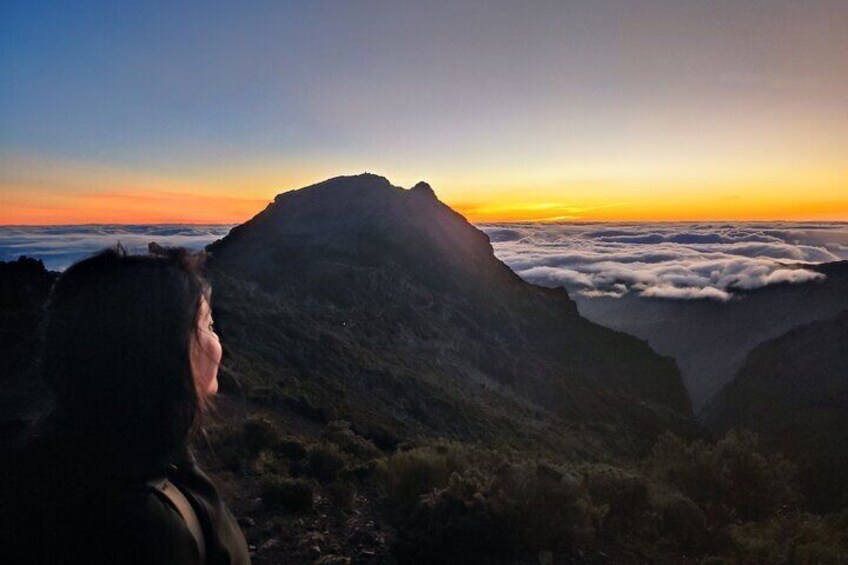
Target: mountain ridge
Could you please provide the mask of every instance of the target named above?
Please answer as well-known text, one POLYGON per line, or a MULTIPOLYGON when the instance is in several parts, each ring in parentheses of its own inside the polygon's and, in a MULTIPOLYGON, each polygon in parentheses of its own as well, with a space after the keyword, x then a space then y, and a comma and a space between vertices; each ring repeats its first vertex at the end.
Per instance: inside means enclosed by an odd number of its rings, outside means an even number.
MULTIPOLYGON (((287 302, 289 310, 276 326, 289 326, 296 317, 313 316, 301 322, 326 340, 323 344, 308 343, 290 335, 286 342, 291 349, 304 348, 316 373, 334 374, 334 383, 362 402, 367 396, 361 385, 375 370, 387 380, 430 387, 426 394, 451 404, 456 398, 474 399, 478 389, 494 404, 515 396, 521 402, 529 401, 551 417, 584 423, 598 422, 629 430, 644 446, 671 421, 675 428, 688 428, 692 410, 673 363, 653 353, 644 342, 584 320, 565 291, 529 285, 495 257, 488 237, 436 198, 432 188, 424 182, 409 190, 391 185, 386 178, 368 174, 335 178, 277 196, 263 212, 208 247, 222 330, 241 325, 240 329, 232 346, 249 350, 264 337, 250 333, 245 320, 227 319, 236 312, 235 299, 252 283, 268 302, 287 302), (353 334, 351 328, 368 328, 369 336, 353 334), (334 326, 323 316, 329 313, 340 318, 334 326), (353 359, 341 367, 332 357, 353 359)), ((298 364, 284 350, 277 355, 283 368, 298 364)), ((426 428, 432 423, 425 410, 412 419, 426 428)), ((370 383, 371 391, 385 385, 378 380, 370 383)), ((383 405, 378 412, 402 414, 383 405)))
POLYGON ((742 427, 758 432, 769 446, 793 458, 802 470, 800 476, 813 506, 818 509, 835 510, 848 505, 848 498, 843 487, 848 481, 848 308, 835 316, 799 326, 754 348, 735 377, 707 407, 704 414, 704 422, 719 433, 742 427))

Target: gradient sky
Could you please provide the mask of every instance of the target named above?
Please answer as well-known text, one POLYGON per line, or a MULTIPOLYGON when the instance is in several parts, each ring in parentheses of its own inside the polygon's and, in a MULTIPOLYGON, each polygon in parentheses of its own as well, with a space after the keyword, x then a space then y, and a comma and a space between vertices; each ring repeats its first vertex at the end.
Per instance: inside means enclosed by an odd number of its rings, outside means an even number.
POLYGON ((520 1, 376 2, 369 1, 211 2, 4 2, 0 6, 0 224, 151 222, 241 222, 258 212, 275 194, 338 175, 371 171, 405 187, 428 180, 442 199, 475 221, 514 220, 848 219, 848 1, 520 1))

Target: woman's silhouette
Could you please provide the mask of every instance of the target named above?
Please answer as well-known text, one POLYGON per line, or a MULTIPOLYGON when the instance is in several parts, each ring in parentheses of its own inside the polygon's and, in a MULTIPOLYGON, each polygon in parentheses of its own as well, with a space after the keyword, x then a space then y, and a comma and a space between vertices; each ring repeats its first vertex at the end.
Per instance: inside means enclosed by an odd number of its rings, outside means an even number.
POLYGON ((209 286, 200 275, 202 256, 177 249, 167 250, 151 245, 150 255, 128 255, 120 248, 106 250, 69 267, 56 282, 47 305, 41 370, 55 393, 55 408, 35 430, 24 448, 6 461, 4 531, 10 540, 3 546, 15 556, 9 563, 250 563, 244 537, 209 479, 198 467, 186 446, 192 432, 197 429, 217 388, 217 373, 222 349, 212 323, 209 286))

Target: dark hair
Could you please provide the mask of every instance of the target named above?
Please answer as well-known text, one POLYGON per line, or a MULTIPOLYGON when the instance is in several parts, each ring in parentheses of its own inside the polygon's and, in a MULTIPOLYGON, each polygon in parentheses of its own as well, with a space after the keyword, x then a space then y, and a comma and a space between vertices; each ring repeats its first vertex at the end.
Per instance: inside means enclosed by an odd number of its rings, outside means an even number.
POLYGON ((130 464, 163 462, 183 448, 190 430, 198 418, 203 399, 198 395, 191 370, 190 348, 201 299, 209 296, 209 287, 200 274, 202 256, 179 249, 165 249, 151 244, 151 255, 129 255, 120 247, 105 250, 70 267, 59 277, 48 301, 45 321, 42 374, 55 391, 54 419, 58 428, 86 442, 105 458, 114 458, 130 464))

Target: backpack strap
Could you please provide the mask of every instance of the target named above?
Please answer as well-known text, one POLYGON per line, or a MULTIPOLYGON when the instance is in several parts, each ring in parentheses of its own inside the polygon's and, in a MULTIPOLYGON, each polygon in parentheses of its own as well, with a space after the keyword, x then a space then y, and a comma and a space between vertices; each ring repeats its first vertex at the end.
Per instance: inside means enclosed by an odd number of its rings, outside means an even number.
POLYGON ((198 549, 199 557, 199 563, 202 565, 206 563, 206 548, 205 539, 200 521, 196 512, 186 497, 179 489, 176 485, 167 478, 156 478, 145 483, 180 514, 195 541, 198 549))

